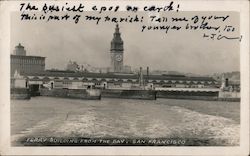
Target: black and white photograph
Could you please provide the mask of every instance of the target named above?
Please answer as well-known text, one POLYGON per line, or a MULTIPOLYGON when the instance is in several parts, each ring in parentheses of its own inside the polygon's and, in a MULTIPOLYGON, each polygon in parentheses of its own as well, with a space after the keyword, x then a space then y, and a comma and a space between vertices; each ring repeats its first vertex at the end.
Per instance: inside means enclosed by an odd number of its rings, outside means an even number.
POLYGON ((185 10, 183 5, 177 1, 162 1, 162 3, 129 3, 125 5, 121 3, 99 3, 94 1, 90 3, 80 1, 72 3, 64 0, 60 3, 46 2, 26 1, 15 3, 18 10, 9 12, 9 43, 9 51, 5 53, 9 56, 8 80, 9 89, 10 147, 17 147, 100 147, 229 147, 242 147, 242 126, 247 123, 241 109, 246 108, 248 97, 244 97, 248 91, 245 78, 249 77, 248 72, 242 73, 243 67, 249 67, 242 56, 250 56, 243 51, 242 44, 246 44, 248 37, 243 32, 241 13, 234 10, 185 10))

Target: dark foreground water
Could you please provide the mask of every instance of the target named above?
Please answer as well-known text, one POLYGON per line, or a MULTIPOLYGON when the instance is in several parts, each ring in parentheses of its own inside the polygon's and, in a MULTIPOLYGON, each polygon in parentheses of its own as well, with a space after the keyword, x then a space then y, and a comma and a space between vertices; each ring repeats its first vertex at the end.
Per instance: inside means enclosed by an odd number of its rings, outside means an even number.
POLYGON ((203 101, 189 100, 159 99, 153 101, 149 100, 101 99, 103 100, 79 100, 44 97, 36 97, 29 100, 15 100, 11 101, 11 125, 12 143, 20 145, 20 140, 37 137, 50 137, 67 138, 71 137, 84 138, 125 138, 132 142, 136 142, 132 139, 144 138, 148 141, 157 138, 180 138, 189 143, 184 145, 239 145, 240 115, 240 102, 234 102, 203 101))

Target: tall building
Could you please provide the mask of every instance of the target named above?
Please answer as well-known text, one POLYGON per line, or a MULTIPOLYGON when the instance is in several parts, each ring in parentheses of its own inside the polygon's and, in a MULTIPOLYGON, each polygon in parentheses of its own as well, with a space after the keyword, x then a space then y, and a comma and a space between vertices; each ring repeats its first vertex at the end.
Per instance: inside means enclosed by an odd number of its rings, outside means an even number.
POLYGON ((26 51, 23 46, 19 43, 20 44, 16 46, 14 51, 14 55, 11 55, 11 76, 13 76, 16 70, 19 73, 30 73, 41 72, 45 70, 45 57, 35 56, 26 56, 26 51))
POLYGON ((124 52, 123 45, 123 40, 121 38, 121 33, 119 31, 119 27, 117 23, 115 30, 114 35, 113 33, 113 38, 111 42, 111 47, 110 51, 111 57, 111 72, 122 72, 123 70, 123 50, 124 52))

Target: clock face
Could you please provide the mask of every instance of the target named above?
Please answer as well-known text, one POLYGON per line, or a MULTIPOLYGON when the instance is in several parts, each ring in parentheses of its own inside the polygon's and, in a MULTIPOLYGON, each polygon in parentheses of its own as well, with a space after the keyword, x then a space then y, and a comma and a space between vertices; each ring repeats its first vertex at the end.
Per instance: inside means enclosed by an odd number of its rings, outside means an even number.
POLYGON ((118 54, 118 56, 117 54, 115 58, 116 60, 117 61, 121 61, 122 59, 122 55, 118 54))

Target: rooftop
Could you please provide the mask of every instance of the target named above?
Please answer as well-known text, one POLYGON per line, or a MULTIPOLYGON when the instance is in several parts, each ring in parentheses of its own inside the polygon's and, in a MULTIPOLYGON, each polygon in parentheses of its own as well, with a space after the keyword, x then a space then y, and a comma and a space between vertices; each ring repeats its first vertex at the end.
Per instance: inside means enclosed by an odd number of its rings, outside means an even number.
POLYGON ((23 48, 25 47, 20 44, 22 43, 20 43, 16 46, 14 47, 23 48))
MULTIPOLYGON (((138 79, 138 74, 129 74, 127 75, 115 73, 97 73, 81 72, 63 71, 59 70, 59 71, 54 70, 56 71, 47 70, 47 71, 36 73, 21 73, 22 75, 29 76, 39 76, 58 77, 83 77, 102 78, 109 78, 126 79, 138 79)), ((146 79, 159 80, 177 80, 196 81, 217 81, 211 77, 191 77, 183 76, 165 75, 148 75, 150 76, 144 75, 145 80, 146 79)))
POLYGON ((11 55, 11 58, 45 58, 47 57, 37 56, 28 56, 24 55, 26 56, 22 55, 11 55))

